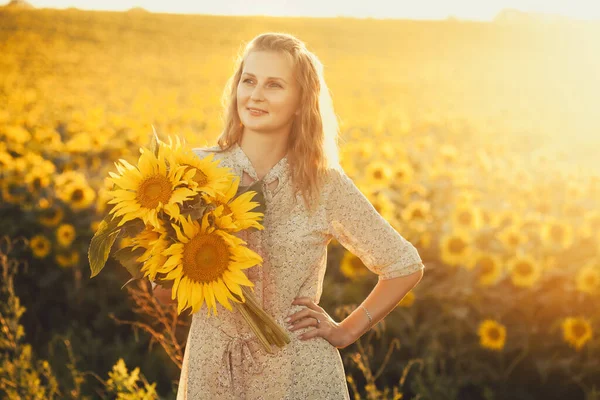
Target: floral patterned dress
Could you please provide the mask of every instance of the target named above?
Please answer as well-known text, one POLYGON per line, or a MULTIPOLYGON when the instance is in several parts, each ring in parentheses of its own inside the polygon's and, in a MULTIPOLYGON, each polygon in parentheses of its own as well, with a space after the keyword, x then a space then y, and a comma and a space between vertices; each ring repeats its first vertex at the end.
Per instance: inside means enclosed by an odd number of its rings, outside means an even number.
MULTIPOLYGON (((415 247, 398 233, 378 212, 344 172, 333 170, 328 173, 317 212, 312 215, 308 213, 300 194, 293 195, 287 155, 265 175, 263 188, 266 204, 266 211, 262 223, 266 229, 239 233, 249 247, 263 257, 263 265, 243 270, 255 285, 254 293, 259 303, 285 329, 285 316, 304 309, 305 305, 291 305, 294 297, 308 297, 318 304, 322 293, 327 257, 327 245, 333 237, 355 255, 381 280, 411 274, 425 267, 415 247)), ((205 308, 193 315, 184 355, 176 400, 221 399, 271 400, 276 399, 350 399, 343 365, 339 350, 322 337, 300 340, 297 335, 312 330, 314 326, 298 329, 289 333, 291 342, 282 348, 273 345, 274 355, 266 352, 238 312, 232 312, 217 304, 218 316, 207 316, 205 308)), ((255 168, 238 144, 224 153, 215 153, 214 157, 221 160, 219 166, 229 167, 242 179, 244 172, 254 180, 258 180, 255 168)), ((219 146, 207 148, 194 148, 194 153, 203 159, 219 146)))

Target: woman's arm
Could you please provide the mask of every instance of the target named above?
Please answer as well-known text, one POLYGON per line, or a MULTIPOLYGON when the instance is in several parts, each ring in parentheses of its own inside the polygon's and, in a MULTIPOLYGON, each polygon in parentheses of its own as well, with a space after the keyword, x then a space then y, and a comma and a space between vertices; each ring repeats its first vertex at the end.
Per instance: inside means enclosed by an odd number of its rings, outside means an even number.
POLYGON ((393 310, 409 291, 416 286, 423 276, 423 268, 411 274, 389 279, 379 280, 378 282, 362 304, 367 309, 371 316, 372 322, 370 322, 367 313, 362 307, 358 307, 347 317, 340 324, 349 334, 352 344, 361 337, 361 336, 393 310))

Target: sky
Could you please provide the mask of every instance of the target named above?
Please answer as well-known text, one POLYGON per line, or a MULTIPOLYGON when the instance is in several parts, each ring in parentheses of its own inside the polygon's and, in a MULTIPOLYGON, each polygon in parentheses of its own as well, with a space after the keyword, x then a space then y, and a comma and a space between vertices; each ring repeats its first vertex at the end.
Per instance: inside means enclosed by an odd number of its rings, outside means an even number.
MULTIPOLYGON (((234 15, 304 16, 321 17, 334 17, 338 16, 364 18, 389 18, 427 20, 445 19, 451 17, 467 20, 490 21, 503 9, 507 8, 521 11, 560 15, 580 19, 600 19, 600 6, 598 0, 422 0, 259 0, 252 1, 244 0, 168 0, 26 0, 33 6, 39 8, 63 8, 74 7, 87 10, 104 10, 123 11, 135 7, 141 7, 152 12, 195 14, 234 15)), ((0 0, 0 4, 8 4, 8 0, 0 0)))

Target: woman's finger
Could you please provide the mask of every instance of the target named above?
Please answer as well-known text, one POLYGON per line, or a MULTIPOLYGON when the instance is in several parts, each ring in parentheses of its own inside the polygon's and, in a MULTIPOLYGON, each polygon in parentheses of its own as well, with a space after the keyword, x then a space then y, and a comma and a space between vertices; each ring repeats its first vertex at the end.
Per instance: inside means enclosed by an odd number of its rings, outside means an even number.
POLYGON ((298 297, 291 303, 294 304, 304 305, 309 308, 316 311, 322 311, 323 309, 319 306, 315 304, 313 300, 307 297, 298 297))

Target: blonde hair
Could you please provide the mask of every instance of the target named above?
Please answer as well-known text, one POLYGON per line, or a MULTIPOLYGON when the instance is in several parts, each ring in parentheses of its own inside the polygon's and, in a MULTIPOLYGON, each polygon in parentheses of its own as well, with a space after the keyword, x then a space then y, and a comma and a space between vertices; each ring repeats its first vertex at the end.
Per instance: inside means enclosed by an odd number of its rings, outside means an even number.
POLYGON ((329 90, 324 80, 323 65, 315 55, 307 49, 304 43, 291 34, 270 32, 258 35, 247 44, 242 53, 238 54, 234 73, 228 81, 222 97, 224 128, 217 141, 221 151, 226 151, 241 140, 243 129, 237 110, 237 89, 243 70, 245 60, 251 51, 275 51, 291 59, 295 70, 295 76, 300 87, 300 96, 301 110, 293 122, 288 140, 288 161, 291 172, 291 179, 294 189, 294 194, 301 193, 307 208, 312 212, 316 206, 327 169, 340 169, 338 145, 338 124, 329 90))

